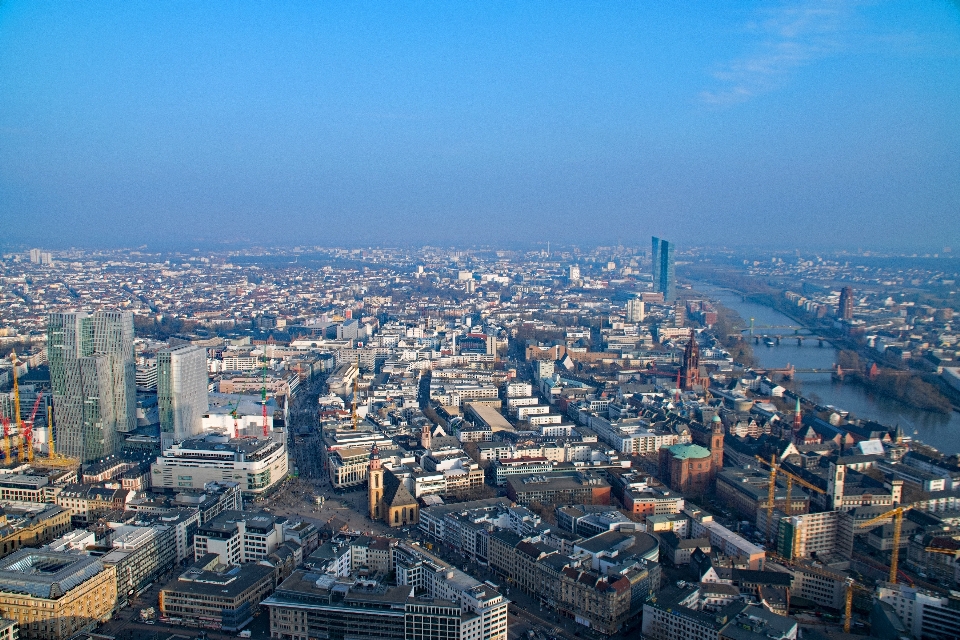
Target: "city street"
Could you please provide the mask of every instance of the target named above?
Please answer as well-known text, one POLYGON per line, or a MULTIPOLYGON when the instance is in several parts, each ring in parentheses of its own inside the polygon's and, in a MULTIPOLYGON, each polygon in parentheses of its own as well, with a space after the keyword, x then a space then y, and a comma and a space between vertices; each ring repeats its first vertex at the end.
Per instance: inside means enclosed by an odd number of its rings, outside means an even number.
MULTIPOLYGON (((98 633, 113 636, 119 640, 194 640, 202 631, 208 640, 222 640, 233 639, 237 637, 237 632, 217 631, 184 626, 159 623, 153 624, 146 624, 138 621, 136 613, 140 610, 127 608, 111 621, 100 627, 98 633)), ((267 611, 263 610, 246 628, 251 631, 251 640, 265 640, 269 638, 269 616, 267 611)))

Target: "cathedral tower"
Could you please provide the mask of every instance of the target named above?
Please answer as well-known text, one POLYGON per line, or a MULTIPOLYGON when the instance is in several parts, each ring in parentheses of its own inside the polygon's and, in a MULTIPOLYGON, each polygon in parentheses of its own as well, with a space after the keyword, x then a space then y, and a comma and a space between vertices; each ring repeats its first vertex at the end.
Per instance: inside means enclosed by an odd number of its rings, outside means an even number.
POLYGON ((688 343, 685 350, 682 371, 683 380, 682 381, 683 389, 688 391, 701 384, 699 366, 699 346, 697 342, 695 332, 691 329, 688 343))

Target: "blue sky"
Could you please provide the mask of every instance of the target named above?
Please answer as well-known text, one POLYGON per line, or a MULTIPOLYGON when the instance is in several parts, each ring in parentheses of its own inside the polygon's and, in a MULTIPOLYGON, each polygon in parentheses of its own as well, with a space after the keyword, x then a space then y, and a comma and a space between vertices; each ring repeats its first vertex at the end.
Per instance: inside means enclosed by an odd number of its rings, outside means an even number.
POLYGON ((575 242, 647 245, 649 234, 690 242, 927 249, 960 245, 960 6, 945 0, 898 2, 574 2, 566 3, 34 2, 0 1, 0 242, 56 247, 235 242, 339 244, 575 242))

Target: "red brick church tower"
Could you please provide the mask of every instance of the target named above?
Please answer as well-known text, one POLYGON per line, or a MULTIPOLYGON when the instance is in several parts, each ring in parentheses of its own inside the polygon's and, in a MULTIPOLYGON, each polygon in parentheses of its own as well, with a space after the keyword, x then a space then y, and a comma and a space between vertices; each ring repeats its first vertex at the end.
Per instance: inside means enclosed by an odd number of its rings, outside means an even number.
POLYGON ((699 361, 699 348, 694 330, 691 329, 688 343, 685 350, 682 368, 682 381, 683 389, 688 391, 701 384, 699 361))
POLYGON ((710 448, 712 463, 712 478, 715 478, 717 473, 723 468, 723 452, 724 428, 721 420, 719 416, 714 416, 711 423, 711 433, 710 448))

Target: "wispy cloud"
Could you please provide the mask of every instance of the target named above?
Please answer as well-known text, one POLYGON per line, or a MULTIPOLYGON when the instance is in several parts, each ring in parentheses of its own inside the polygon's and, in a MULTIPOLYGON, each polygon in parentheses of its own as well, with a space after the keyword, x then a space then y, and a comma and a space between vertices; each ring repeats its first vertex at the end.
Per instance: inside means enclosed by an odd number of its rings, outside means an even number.
POLYGON ((700 98, 707 103, 723 106, 743 102, 780 86, 799 68, 840 51, 844 45, 844 36, 855 2, 840 0, 809 0, 784 4, 761 11, 757 19, 745 25, 745 31, 754 41, 748 54, 720 66, 712 74, 715 80, 714 87, 700 93, 700 98))

